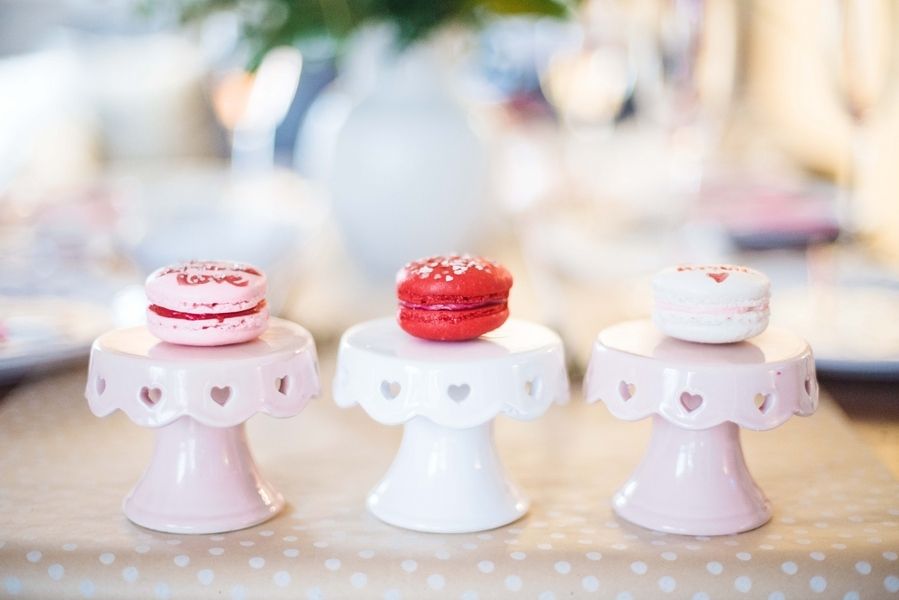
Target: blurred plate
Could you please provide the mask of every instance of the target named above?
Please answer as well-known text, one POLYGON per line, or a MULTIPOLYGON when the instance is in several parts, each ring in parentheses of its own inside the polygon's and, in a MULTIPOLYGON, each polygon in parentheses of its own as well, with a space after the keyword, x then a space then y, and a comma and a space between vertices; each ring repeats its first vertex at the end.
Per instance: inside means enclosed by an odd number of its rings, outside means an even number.
POLYGON ((899 288, 884 285, 862 284, 857 285, 839 284, 793 288, 780 293, 772 300, 772 315, 778 324, 791 328, 808 340, 814 351, 817 367, 820 372, 838 375, 873 378, 899 379, 899 288))
POLYGON ((69 299, 45 297, 22 297, 0 296, 0 367, 0 383, 8 382, 39 370, 44 370, 87 355, 93 340, 100 334, 111 327, 112 321, 108 310, 100 305, 69 299))

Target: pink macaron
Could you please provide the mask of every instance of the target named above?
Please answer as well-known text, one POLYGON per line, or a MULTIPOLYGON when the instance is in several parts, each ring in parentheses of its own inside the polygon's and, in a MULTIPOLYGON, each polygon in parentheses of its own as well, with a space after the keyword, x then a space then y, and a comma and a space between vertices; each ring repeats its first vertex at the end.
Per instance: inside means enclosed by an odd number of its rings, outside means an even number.
POLYGON ((269 315, 265 300, 266 278, 262 271, 249 265, 222 261, 192 261, 159 269, 148 277, 145 288, 149 303, 146 314, 148 330, 161 340, 177 344, 196 346, 216 346, 240 343, 254 339, 267 329, 269 315))

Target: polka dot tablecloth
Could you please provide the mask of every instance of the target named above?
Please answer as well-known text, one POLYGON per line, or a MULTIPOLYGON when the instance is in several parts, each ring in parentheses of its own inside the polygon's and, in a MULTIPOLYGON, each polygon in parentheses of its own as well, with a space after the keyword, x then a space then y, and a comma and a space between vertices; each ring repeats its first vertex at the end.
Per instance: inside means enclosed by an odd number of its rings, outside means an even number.
POLYGON ((261 469, 291 502, 283 514, 261 526, 221 535, 183 536, 147 531, 129 523, 119 511, 122 499, 148 461, 153 433, 135 427, 120 413, 102 421, 91 416, 82 397, 83 373, 48 378, 15 391, 0 406, 0 596, 36 598, 464 598, 739 598, 899 598, 899 485, 856 438, 826 398, 818 414, 767 433, 743 433, 748 465, 773 502, 775 517, 769 525, 745 534, 715 538, 674 536, 648 531, 615 518, 608 499, 638 461, 648 440, 649 422, 624 423, 613 420, 602 406, 585 406, 576 398, 569 406, 553 408, 543 419, 527 424, 500 419, 496 439, 510 471, 534 500, 531 514, 510 526, 479 534, 433 535, 404 531, 381 523, 363 511, 364 495, 385 471, 399 442, 400 429, 378 426, 357 410, 341 411, 325 396, 297 418, 281 421, 257 415, 248 425, 251 444, 261 469))

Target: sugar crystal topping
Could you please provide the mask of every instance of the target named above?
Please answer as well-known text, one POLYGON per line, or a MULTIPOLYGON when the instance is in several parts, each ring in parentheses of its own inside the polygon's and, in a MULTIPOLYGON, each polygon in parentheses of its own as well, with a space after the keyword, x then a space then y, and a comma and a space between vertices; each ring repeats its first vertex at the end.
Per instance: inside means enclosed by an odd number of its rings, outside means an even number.
POLYGON ((468 255, 450 255, 448 256, 435 256, 411 262, 405 265, 404 269, 410 278, 426 279, 430 277, 435 280, 443 279, 448 282, 453 281, 454 277, 462 276, 471 269, 491 274, 497 263, 493 261, 479 257, 475 257, 468 255))

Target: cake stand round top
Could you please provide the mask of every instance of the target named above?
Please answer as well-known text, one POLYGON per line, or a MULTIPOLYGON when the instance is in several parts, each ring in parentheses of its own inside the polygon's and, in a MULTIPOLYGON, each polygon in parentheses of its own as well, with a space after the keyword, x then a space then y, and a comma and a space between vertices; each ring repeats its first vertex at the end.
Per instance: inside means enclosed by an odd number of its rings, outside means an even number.
POLYGON ((312 336, 297 324, 282 319, 271 319, 269 327, 259 338, 245 343, 215 347, 199 347, 170 344, 153 336, 144 326, 113 330, 99 337, 92 346, 86 394, 92 413, 103 417, 117 409, 122 410, 139 426, 162 427, 183 416, 188 416, 207 426, 230 427, 242 423, 259 411, 277 417, 288 417, 299 413, 320 390, 316 350, 312 336))
POLYGON ((341 339, 333 394, 338 405, 346 407, 359 403, 372 418, 384 424, 400 424, 420 415, 445 427, 468 428, 483 424, 502 414, 521 420, 533 419, 543 414, 553 402, 565 402, 568 397, 568 382, 561 340, 554 332, 538 324, 512 319, 499 328, 476 339, 462 342, 437 342, 416 338, 401 330, 393 318, 384 318, 359 324, 349 329, 341 339))
POLYGON ((603 401, 614 416, 626 420, 638 420, 656 413, 678 426, 689 429, 706 429, 729 421, 749 429, 760 430, 775 428, 795 414, 806 416, 813 413, 817 406, 818 392, 812 351, 806 341, 786 330, 771 327, 758 336, 734 344, 703 344, 678 340, 664 335, 647 319, 616 324, 600 332, 595 342, 584 386, 586 400, 590 402, 603 401))

